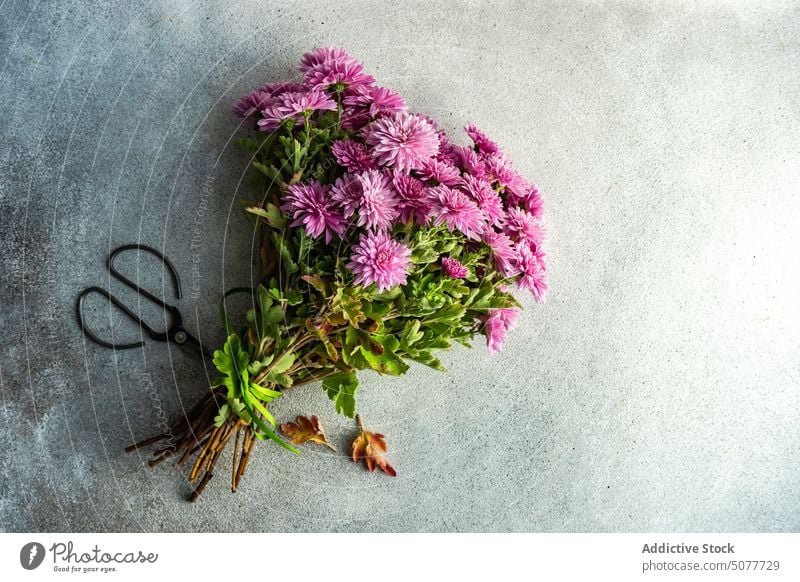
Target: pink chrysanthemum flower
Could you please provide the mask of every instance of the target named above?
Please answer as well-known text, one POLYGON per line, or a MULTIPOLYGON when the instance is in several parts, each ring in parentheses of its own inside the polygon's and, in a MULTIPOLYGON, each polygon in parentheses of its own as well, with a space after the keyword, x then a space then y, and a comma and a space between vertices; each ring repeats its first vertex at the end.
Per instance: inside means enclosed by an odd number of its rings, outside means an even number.
POLYGON ((439 150, 434 159, 449 165, 459 167, 458 165, 459 159, 454 149, 460 146, 456 146, 449 141, 445 142, 440 137, 439 144, 439 150))
POLYGON ((410 249, 404 245, 392 239, 388 233, 369 231, 361 234, 358 244, 352 247, 353 253, 346 266, 354 273, 356 285, 368 286, 374 283, 380 292, 397 285, 405 284, 407 279, 407 271, 410 265, 410 249))
POLYGON ((378 118, 366 127, 366 144, 372 148, 373 155, 380 164, 386 166, 391 166, 400 171, 406 171, 420 166, 437 153, 439 145, 437 135, 432 125, 420 116, 404 113, 378 118))
POLYGON ((322 110, 336 110, 337 106, 335 101, 322 91, 313 90, 306 92, 293 92, 285 93, 277 97, 267 105, 262 114, 263 118, 257 122, 259 127, 262 131, 271 131, 279 127, 282 122, 288 119, 294 119, 298 126, 305 123, 304 113, 322 110))
POLYGON ((503 277, 512 277, 521 272, 517 263, 518 254, 511 239, 503 233, 499 233, 492 230, 488 230, 483 233, 482 240, 491 249, 496 267, 503 277))
POLYGON ((378 115, 404 112, 408 109, 405 100, 398 94, 385 87, 375 86, 358 86, 344 100, 344 104, 364 111, 368 117, 377 117, 378 115))
POLYGON ((469 238, 474 240, 479 238, 486 226, 482 212, 477 205, 467 194, 444 185, 440 185, 428 188, 427 195, 432 205, 432 213, 436 220, 435 225, 446 224, 448 230, 452 231, 457 230, 461 232, 469 238))
POLYGON ((365 145, 352 139, 334 141, 331 147, 331 151, 338 164, 343 167, 352 172, 360 172, 377 168, 377 164, 370 154, 365 145))
POLYGON ((341 125, 344 129, 359 130, 363 130, 370 121, 369 113, 365 110, 347 106, 344 106, 341 111, 341 125))
POLYGON ((541 270, 547 272, 546 255, 542 249, 539 248, 534 251, 532 249, 532 252, 538 263, 541 270))
POLYGON ((361 195, 359 204, 357 225, 367 228, 380 229, 387 229, 398 214, 396 197, 388 178, 376 170, 371 170, 357 175, 357 179, 361 188, 361 195))
POLYGON ((289 81, 287 82, 267 83, 259 89, 273 96, 278 96, 290 92, 305 92, 309 90, 309 87, 302 83, 289 81))
POLYGON ((530 187, 526 193, 520 200, 520 205, 525 207, 530 213, 538 219, 541 220, 543 213, 543 201, 536 185, 531 184, 530 187))
POLYGON ((441 259, 442 272, 449 277, 457 279, 463 279, 469 274, 469 270, 457 260, 448 256, 446 256, 441 259))
POLYGON ((465 131, 473 142, 478 152, 482 154, 489 155, 497 154, 501 151, 498 145, 487 136, 472 123, 465 128, 465 131))
POLYGON ((506 338, 507 332, 515 328, 518 320, 518 311, 514 308, 498 308, 489 310, 488 315, 485 319, 484 324, 484 333, 487 339, 487 346, 490 353, 498 353, 502 348, 506 338))
POLYGON ((543 303, 546 297, 548 287, 546 273, 544 266, 544 254, 532 251, 528 246, 523 244, 518 246, 518 258, 517 260, 521 273, 517 283, 520 288, 528 290, 533 296, 536 302, 543 303))
POLYGON ((446 139, 446 137, 435 119, 425 114, 419 113, 418 112, 417 116, 424 120, 428 122, 432 128, 436 131, 437 135, 437 139, 446 139))
POLYGON ((486 218, 488 223, 493 226, 501 223, 505 217, 505 211, 503 207, 503 201, 497 192, 486 182, 471 175, 466 175, 462 177, 462 188, 466 190, 470 195, 474 199, 486 218))
POLYGON ((450 186, 454 186, 460 183, 461 179, 460 171, 454 166, 435 158, 431 158, 423 163, 420 168, 415 171, 423 180, 436 182, 436 185, 443 184, 450 186))
POLYGON ((305 54, 302 59, 299 67, 304 76, 305 81, 312 87, 327 88, 332 85, 339 84, 352 88, 362 85, 369 85, 374 82, 374 78, 364 72, 363 64, 359 62, 342 49, 335 47, 324 47, 305 54))
POLYGON ((425 188, 424 184, 417 179, 407 174, 398 173, 393 176, 392 180, 398 199, 399 220, 406 224, 413 222, 422 225, 426 224, 430 215, 431 209, 430 203, 424 192, 425 188))
POLYGON ((310 236, 317 238, 324 234, 326 243, 330 243, 334 234, 340 237, 344 234, 345 220, 336 204, 329 195, 328 186, 324 186, 315 180, 311 182, 296 184, 289 187, 281 209, 293 220, 291 227, 303 225, 310 236))
POLYGON ((356 211, 360 203, 362 195, 362 190, 360 182, 355 175, 350 174, 347 174, 337 179, 331 189, 331 198, 341 208, 344 218, 350 218, 356 211))
POLYGON ((531 214, 520 208, 510 208, 507 212, 503 225, 504 232, 513 240, 517 242, 523 242, 529 245, 533 251, 537 249, 543 240, 545 235, 543 228, 537 219, 531 214))
POLYGON ((510 198, 510 202, 514 205, 518 205, 520 198, 526 195, 530 188, 530 184, 513 166, 510 160, 506 157, 502 155, 495 155, 486 159, 487 172, 497 184, 499 188, 505 192, 510 198))
POLYGON ((455 160, 455 165, 461 169, 466 173, 477 178, 484 178, 486 175, 486 169, 484 163, 479 156, 473 149, 463 146, 453 146, 452 153, 455 160))
POLYGON ((232 106, 232 110, 234 114, 240 117, 248 117, 254 113, 264 108, 271 101, 271 94, 262 90, 257 90, 247 93, 236 100, 232 106))
POLYGON ((434 158, 440 161, 452 165, 456 165, 456 157, 452 150, 454 146, 443 130, 438 130, 437 135, 439 142, 439 149, 434 158))
POLYGON ((345 49, 333 46, 317 47, 309 52, 305 53, 302 57, 298 68, 300 72, 306 72, 318 66, 339 60, 355 60, 345 49))

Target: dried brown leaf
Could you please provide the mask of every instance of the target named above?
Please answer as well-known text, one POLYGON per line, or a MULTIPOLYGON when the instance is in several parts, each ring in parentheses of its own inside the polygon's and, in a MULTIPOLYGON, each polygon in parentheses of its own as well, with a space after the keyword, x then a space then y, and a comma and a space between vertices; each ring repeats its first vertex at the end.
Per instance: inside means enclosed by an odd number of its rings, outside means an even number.
POLYGON ((290 439, 293 444, 303 444, 310 441, 327 447, 336 452, 335 448, 327 439, 317 416, 313 416, 309 418, 305 416, 298 416, 294 422, 280 424, 281 431, 290 439))
POLYGON ((352 458, 354 462, 358 463, 363 460, 369 471, 374 471, 376 466, 381 468, 383 472, 393 477, 397 474, 395 470, 388 461, 385 455, 388 449, 385 439, 384 434, 369 432, 364 429, 359 416, 356 417, 359 428, 359 434, 352 444, 352 458))

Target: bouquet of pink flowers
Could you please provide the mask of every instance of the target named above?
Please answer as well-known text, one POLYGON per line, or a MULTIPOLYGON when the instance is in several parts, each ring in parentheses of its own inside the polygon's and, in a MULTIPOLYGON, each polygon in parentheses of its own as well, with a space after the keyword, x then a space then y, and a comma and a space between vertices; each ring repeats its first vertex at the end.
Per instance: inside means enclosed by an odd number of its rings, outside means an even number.
POLYGON ((229 337, 213 359, 221 378, 205 398, 172 429, 178 441, 155 451, 155 462, 179 452, 181 464, 194 457, 189 481, 200 480, 192 499, 203 490, 225 445, 235 440, 231 488, 235 491, 256 441, 270 439, 297 453, 296 445, 309 441, 328 444, 317 416, 278 425, 268 405, 291 387, 319 382, 339 413, 358 420, 359 434, 352 448, 353 459, 395 474, 384 455, 387 446, 383 435, 365 430, 356 413, 357 371, 370 369, 382 374, 403 375, 412 360, 443 371, 435 352, 458 342, 468 346, 476 335, 484 335, 490 352, 497 352, 517 320, 519 305, 510 292, 515 284, 541 302, 547 291, 541 194, 517 171, 498 145, 473 125, 465 127, 469 145, 455 145, 430 117, 410 111, 401 95, 377 85, 359 62, 339 48, 328 47, 305 54, 300 63, 301 81, 268 84, 237 99, 232 109, 254 133, 240 142, 250 153, 259 196, 243 205, 258 232, 262 282, 253 292, 246 326, 236 330, 222 313, 229 337))

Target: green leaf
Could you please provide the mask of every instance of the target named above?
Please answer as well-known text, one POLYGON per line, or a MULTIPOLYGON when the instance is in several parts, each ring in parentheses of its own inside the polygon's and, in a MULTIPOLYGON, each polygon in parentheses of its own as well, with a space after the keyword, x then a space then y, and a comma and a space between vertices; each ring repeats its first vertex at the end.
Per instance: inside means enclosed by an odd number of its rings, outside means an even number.
POLYGON ((218 428, 223 425, 226 421, 228 417, 229 413, 229 407, 227 404, 223 404, 220 408, 217 415, 214 420, 214 426, 218 428))
POLYGON ((473 309, 485 309, 490 307, 490 300, 494 292, 494 287, 489 280, 483 280, 477 288, 473 289, 467 299, 463 302, 464 306, 473 309))
MULTIPOLYGON (((242 392, 244 402, 249 411, 254 408, 265 417, 268 422, 275 428, 276 424, 275 420, 271 413, 267 409, 257 398, 253 398, 253 396, 248 389, 244 389, 242 392)), ((255 418, 256 418, 256 415, 251 415, 255 418)))
POLYGON ((285 240, 278 231, 273 231, 272 236, 274 244, 280 256, 282 269, 288 274, 292 274, 298 271, 298 266, 294 259, 294 254, 285 240))
POLYGON ((321 276, 317 275, 305 275, 300 278, 305 281, 315 289, 321 293, 323 297, 327 297, 328 293, 328 287, 327 283, 321 276))
POLYGON ((252 376, 256 376, 264 370, 273 360, 273 356, 269 355, 264 358, 265 359, 252 361, 247 367, 248 372, 252 376))
POLYGON ((256 161, 255 160, 252 164, 257 170, 269 178, 274 181, 280 177, 280 171, 275 166, 271 165, 266 165, 256 161))
POLYGON ((288 305, 295 306, 303 303, 304 299, 302 293, 296 290, 289 290, 285 293, 284 298, 288 305))
POLYGON ((272 227, 279 230, 284 228, 287 222, 277 207, 273 203, 268 203, 266 208, 262 208, 258 206, 249 206, 245 208, 245 211, 249 213, 262 218, 272 227))
POLYGON ((231 398, 227 400, 231 411, 247 422, 250 422, 250 417, 243 403, 240 399, 236 398, 231 398))
POLYGON ((361 369, 370 367, 366 360, 361 355, 360 350, 362 343, 362 336, 360 330, 349 325, 345 333, 345 344, 341 353, 343 361, 349 366, 361 369))
POLYGON ((322 329, 312 327, 308 330, 319 340, 322 345, 322 350, 317 347, 317 351, 323 351, 331 361, 335 362, 339 360, 339 354, 336 348, 322 329))
POLYGON ((287 352, 280 357, 272 366, 270 370, 271 373, 281 374, 287 371, 291 367, 294 362, 296 357, 295 353, 291 352, 287 352))
POLYGON ((373 336, 375 340, 382 346, 384 352, 395 353, 400 346, 400 341, 393 335, 377 335, 373 336))
POLYGON ((261 317, 264 327, 274 324, 280 321, 284 318, 284 312, 283 308, 279 305, 275 305, 270 308, 262 313, 262 317, 261 317))
POLYGON ((256 152, 259 146, 252 140, 249 138, 243 137, 235 140, 236 145, 252 154, 256 152))
POLYGON ((355 289, 343 287, 339 287, 334 296, 332 302, 332 307, 335 312, 341 312, 345 320, 357 327, 359 323, 365 320, 365 315, 362 309, 362 302, 355 289))
POLYGON ((293 385, 293 379, 286 374, 278 373, 274 372, 270 372, 266 378, 269 382, 288 388, 293 385))
POLYGON ((456 324, 463 318, 466 313, 466 308, 462 305, 453 303, 445 306, 430 316, 424 319, 424 323, 428 324, 436 322, 450 322, 456 324))
POLYGON ((215 381, 214 386, 225 385, 228 389, 228 397, 231 398, 237 395, 240 391, 242 374, 247 374, 247 366, 249 362, 249 355, 246 351, 242 349, 238 335, 232 334, 228 338, 223 347, 223 350, 216 350, 214 353, 213 362, 222 376, 215 381))
POLYGON ((380 355, 375 354, 363 346, 360 347, 361 354, 372 369, 381 374, 385 374, 397 376, 401 375, 408 370, 408 365, 392 351, 386 350, 380 355))
POLYGON ((377 288, 369 295, 373 300, 379 302, 389 302, 399 297, 402 293, 402 288, 399 284, 390 289, 382 292, 378 292, 377 288))
POLYGON ((424 337, 424 333, 420 331, 420 321, 416 319, 407 321, 400 338, 400 345, 404 348, 410 347, 424 337))
POLYGON ((355 372, 348 372, 331 376, 323 380, 322 385, 328 396, 333 401, 337 413, 341 414, 350 418, 354 418, 356 410, 356 404, 355 397, 358 386, 358 379, 355 372))
POLYGON ((254 382, 250 382, 250 389, 253 394, 259 399, 263 401, 268 403, 280 397, 283 394, 279 391, 273 390, 262 386, 254 382))
POLYGON ((366 303, 363 306, 363 311, 365 316, 376 321, 380 321, 392 308, 392 303, 388 302, 382 302, 374 301, 376 302, 366 303))
POLYGON ((407 356, 412 360, 420 363, 439 371, 446 371, 446 369, 442 363, 428 351, 421 351, 413 356, 407 356))

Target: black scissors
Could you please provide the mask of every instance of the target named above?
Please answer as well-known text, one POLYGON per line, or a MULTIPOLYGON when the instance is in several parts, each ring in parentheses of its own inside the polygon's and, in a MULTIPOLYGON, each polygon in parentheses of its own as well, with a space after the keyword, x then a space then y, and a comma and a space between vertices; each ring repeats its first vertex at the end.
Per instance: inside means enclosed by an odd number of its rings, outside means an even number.
POLYGON ((183 318, 177 307, 168 304, 162 299, 142 288, 117 270, 114 263, 115 259, 120 253, 129 250, 145 251, 160 259, 171 275, 177 300, 181 298, 181 286, 179 276, 172 262, 159 251, 152 247, 141 244, 128 244, 116 248, 109 254, 107 265, 111 275, 138 293, 164 309, 170 316, 170 324, 166 332, 159 332, 153 329, 136 314, 105 288, 94 286, 86 288, 77 297, 77 315, 82 330, 89 339, 102 346, 118 350, 138 348, 144 346, 145 342, 141 341, 122 344, 113 343, 100 338, 88 327, 83 314, 83 303, 86 297, 92 293, 97 293, 105 297, 149 334, 154 341, 170 341, 202 358, 210 356, 198 340, 187 331, 183 324, 183 318))

